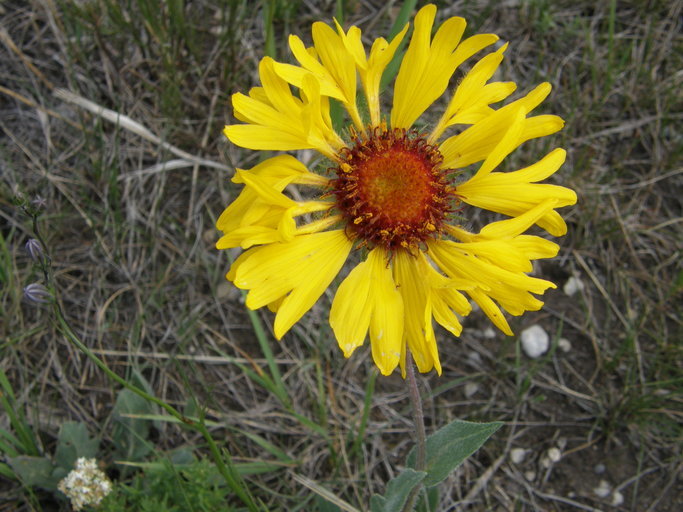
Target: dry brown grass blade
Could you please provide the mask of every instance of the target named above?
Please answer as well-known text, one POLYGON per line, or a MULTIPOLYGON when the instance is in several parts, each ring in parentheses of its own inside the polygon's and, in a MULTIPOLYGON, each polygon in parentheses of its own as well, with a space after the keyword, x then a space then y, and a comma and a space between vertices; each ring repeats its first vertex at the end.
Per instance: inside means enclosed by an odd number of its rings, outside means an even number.
POLYGON ((294 479, 295 480, 320 496, 346 512, 360 512, 359 510, 343 500, 339 498, 331 492, 310 479, 292 472, 291 474, 294 479))
POLYGON ((54 92, 55 97, 67 102, 78 106, 143 138, 148 141, 161 147, 167 150, 173 154, 183 159, 202 166, 223 170, 231 172, 232 168, 221 163, 195 156, 182 150, 171 144, 162 140, 143 125, 127 116, 110 109, 101 106, 83 97, 65 89, 57 88, 54 92))
POLYGON ((54 84, 49 80, 45 76, 31 61, 16 45, 4 27, 0 27, 0 40, 14 53, 20 58, 23 64, 51 90, 54 89, 54 84))
POLYGON ((40 105, 28 98, 7 88, 0 86, 0 92, 9 96, 27 105, 32 108, 34 108, 64 122, 77 129, 83 129, 80 125, 52 110, 46 108, 40 105))
MULTIPOLYGON (((260 358, 251 359, 240 357, 230 357, 203 355, 170 354, 165 352, 132 352, 119 350, 101 349, 92 349, 93 353, 102 356, 110 357, 133 358, 139 358, 143 360, 150 360, 154 359, 167 360, 191 361, 196 363, 215 364, 232 364, 236 363, 245 364, 251 364, 255 362, 261 364, 266 364, 266 359, 260 358)), ((295 364, 295 361, 285 358, 276 358, 275 362, 279 364, 295 364)))

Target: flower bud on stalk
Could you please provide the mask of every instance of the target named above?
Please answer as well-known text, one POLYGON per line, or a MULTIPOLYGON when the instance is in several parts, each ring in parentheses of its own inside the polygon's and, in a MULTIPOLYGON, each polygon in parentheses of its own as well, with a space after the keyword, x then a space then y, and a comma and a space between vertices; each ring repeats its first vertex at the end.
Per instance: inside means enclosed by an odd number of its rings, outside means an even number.
POLYGON ((42 263, 44 255, 42 248, 39 242, 36 239, 32 238, 25 243, 25 248, 32 260, 37 263, 42 263))
POLYGON ((48 289, 43 285, 39 283, 32 283, 27 286, 23 289, 24 297, 30 302, 42 304, 51 302, 52 298, 52 295, 48 289))

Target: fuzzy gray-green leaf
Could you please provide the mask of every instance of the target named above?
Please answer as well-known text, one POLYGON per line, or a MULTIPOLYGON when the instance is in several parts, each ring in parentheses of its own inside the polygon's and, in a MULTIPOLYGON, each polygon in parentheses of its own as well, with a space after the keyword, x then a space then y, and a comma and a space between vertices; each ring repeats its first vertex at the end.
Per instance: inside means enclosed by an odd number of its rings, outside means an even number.
POLYGON ((384 496, 373 495, 370 501, 371 512, 394 512, 402 510, 411 492, 427 475, 427 473, 406 468, 399 476, 393 479, 388 482, 386 491, 384 496))
POLYGON ((69 471, 74 468, 76 460, 80 457, 91 458, 96 458, 99 446, 99 440, 90 438, 85 424, 80 422, 65 422, 60 429, 57 446, 55 453, 55 461, 58 466, 69 471))
POLYGON ((54 465, 50 460, 44 457, 29 456, 8 457, 7 462, 14 472, 26 486, 33 487, 39 487, 50 490, 55 490, 60 477, 53 476, 54 465))
MULTIPOLYGON (((454 470, 468 457, 478 450, 494 432, 498 430, 502 424, 501 422, 483 423, 476 423, 456 420, 442 428, 427 438, 426 447, 426 459, 425 470, 428 474, 424 481, 425 486, 429 487, 437 484, 446 478, 448 474, 454 470)), ((415 461, 415 449, 412 449, 408 457, 408 467, 414 467, 415 461)))

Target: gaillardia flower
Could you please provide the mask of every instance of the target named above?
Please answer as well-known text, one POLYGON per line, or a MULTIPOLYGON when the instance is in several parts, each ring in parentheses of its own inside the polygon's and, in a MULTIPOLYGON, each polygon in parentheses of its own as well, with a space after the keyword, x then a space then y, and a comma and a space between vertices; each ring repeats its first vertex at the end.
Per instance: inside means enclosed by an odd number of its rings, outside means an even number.
POLYGON ((363 343, 369 331, 373 360, 385 376, 400 364, 405 376, 406 353, 409 349, 420 372, 441 371, 433 320, 458 337, 462 329, 458 316, 468 315, 472 299, 502 332, 512 334, 502 310, 514 315, 540 309, 542 302, 536 297, 555 284, 529 275, 534 259, 555 257, 559 246, 543 238, 525 233, 533 224, 558 237, 568 228, 555 209, 576 203, 576 193, 564 187, 537 183, 557 171, 565 159, 565 151, 557 148, 527 168, 511 171, 501 169, 504 159, 525 141, 555 133, 563 127, 562 119, 553 115, 529 115, 552 90, 546 82, 519 98, 495 109, 517 89, 513 82, 490 82, 508 45, 504 45, 480 58, 458 82, 439 120, 429 130, 418 120, 447 90, 457 67, 498 40, 492 33, 461 39, 467 22, 460 17, 449 18, 431 35, 437 8, 428 4, 415 15, 413 32, 396 76, 390 115, 381 113, 380 81, 407 32, 408 25, 389 42, 379 37, 366 53, 359 28, 313 23, 310 49, 295 35, 288 40, 297 65, 279 63, 265 56, 258 67, 262 86, 232 96, 235 117, 244 123, 226 126, 224 133, 231 142, 247 149, 275 151, 315 150, 322 156, 314 173, 289 153, 268 158, 249 170, 237 169, 233 181, 245 187, 218 219, 217 226, 224 234, 217 243, 217 249, 245 248, 226 275, 238 288, 249 290, 245 303, 253 310, 267 305, 275 313, 274 334, 279 339, 310 309, 338 275, 351 254, 359 254, 361 261, 341 281, 330 309, 330 324, 346 358, 363 343), (464 226, 472 213, 470 206, 502 214, 504 218, 471 233, 464 226), (330 107, 333 101, 348 113, 348 127, 334 129, 330 107), (358 77, 363 95, 358 94, 358 77))

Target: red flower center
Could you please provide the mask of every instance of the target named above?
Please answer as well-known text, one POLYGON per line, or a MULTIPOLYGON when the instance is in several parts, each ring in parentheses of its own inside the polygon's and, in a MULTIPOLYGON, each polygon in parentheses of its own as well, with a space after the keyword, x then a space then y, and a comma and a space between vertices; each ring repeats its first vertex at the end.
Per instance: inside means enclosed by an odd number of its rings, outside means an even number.
POLYGON ((353 144, 341 151, 342 162, 335 170, 337 176, 333 183, 337 206, 347 223, 347 232, 370 246, 382 246, 389 250, 401 248, 413 249, 426 239, 438 235, 442 230, 447 215, 454 210, 453 206, 456 201, 455 188, 448 184, 448 171, 439 168, 443 159, 437 148, 427 143, 425 138, 413 131, 398 129, 390 130, 376 128, 367 135, 353 134, 353 144))

